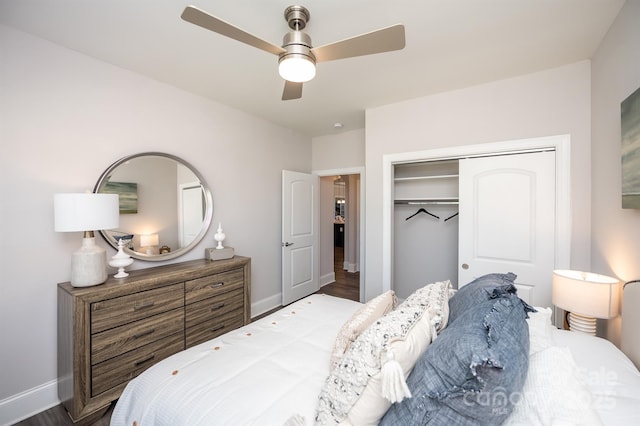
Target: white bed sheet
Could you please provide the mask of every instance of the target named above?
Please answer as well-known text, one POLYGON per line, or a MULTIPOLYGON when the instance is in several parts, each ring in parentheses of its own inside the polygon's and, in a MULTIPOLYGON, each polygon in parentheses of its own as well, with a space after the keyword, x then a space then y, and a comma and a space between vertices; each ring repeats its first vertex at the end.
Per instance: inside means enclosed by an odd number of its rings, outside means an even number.
POLYGON ((584 379, 584 383, 593 396, 593 406, 600 416, 604 424, 613 426, 640 425, 640 373, 634 365, 617 347, 607 340, 586 335, 582 333, 554 329, 552 336, 556 345, 569 348, 584 379))
POLYGON ((330 355, 337 333, 342 325, 362 305, 357 302, 325 295, 312 295, 260 320, 227 334, 184 351, 162 361, 149 369, 128 384, 117 404, 111 419, 111 426, 141 426, 214 425, 282 425, 294 415, 302 415, 311 425, 317 405, 317 398, 329 371, 330 355), (308 365, 327 366, 320 369, 304 368, 308 365))

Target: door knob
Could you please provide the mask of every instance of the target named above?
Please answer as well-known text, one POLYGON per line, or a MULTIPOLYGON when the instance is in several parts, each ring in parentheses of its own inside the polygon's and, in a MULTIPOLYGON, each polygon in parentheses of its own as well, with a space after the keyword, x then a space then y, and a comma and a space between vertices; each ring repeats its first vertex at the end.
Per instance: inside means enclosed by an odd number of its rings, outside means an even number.
POLYGON ((284 247, 288 247, 294 244, 294 243, 289 242, 286 242, 282 243, 283 248, 284 247))
POLYGON ((464 263, 461 265, 462 269, 467 270, 469 269, 469 265, 465 263, 464 263))

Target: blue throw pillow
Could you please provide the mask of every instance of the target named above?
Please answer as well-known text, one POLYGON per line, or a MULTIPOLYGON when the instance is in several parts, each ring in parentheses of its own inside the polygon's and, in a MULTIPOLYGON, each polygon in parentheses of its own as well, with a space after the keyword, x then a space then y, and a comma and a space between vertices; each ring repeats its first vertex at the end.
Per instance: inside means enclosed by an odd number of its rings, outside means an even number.
POLYGON ((499 273, 488 274, 477 278, 473 281, 461 287, 449 300, 449 325, 460 315, 479 303, 480 301, 487 300, 490 294, 497 288, 501 288, 505 292, 515 294, 517 290, 514 283, 517 276, 510 272, 505 274, 499 273))
POLYGON ((520 300, 515 294, 497 290, 462 314, 454 322, 449 324, 419 359, 407 381, 412 397, 392 405, 379 425, 445 425, 450 426, 499 425, 508 417, 519 398, 528 370, 529 334, 526 319, 531 307, 520 300))

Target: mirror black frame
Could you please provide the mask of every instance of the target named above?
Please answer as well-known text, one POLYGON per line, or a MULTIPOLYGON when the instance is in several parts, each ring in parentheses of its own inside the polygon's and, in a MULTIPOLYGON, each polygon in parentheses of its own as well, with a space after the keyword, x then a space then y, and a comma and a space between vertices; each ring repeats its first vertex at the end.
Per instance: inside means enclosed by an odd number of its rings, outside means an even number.
MULTIPOLYGON (((97 193, 102 186, 109 178, 116 168, 125 163, 133 159, 146 156, 156 156, 171 159, 181 164, 189 169, 199 180, 201 184, 206 205, 201 230, 191 242, 187 245, 163 254, 151 254, 141 253, 125 247, 125 252, 135 259, 149 261, 163 261, 173 259, 183 255, 190 251, 203 239, 210 227, 213 215, 213 200, 211 192, 202 175, 188 162, 174 155, 160 152, 144 152, 124 157, 110 165, 101 175, 94 188, 93 192, 97 193)), ((104 230, 98 230, 105 241, 111 245, 114 249, 118 250, 118 241, 108 235, 104 230)))

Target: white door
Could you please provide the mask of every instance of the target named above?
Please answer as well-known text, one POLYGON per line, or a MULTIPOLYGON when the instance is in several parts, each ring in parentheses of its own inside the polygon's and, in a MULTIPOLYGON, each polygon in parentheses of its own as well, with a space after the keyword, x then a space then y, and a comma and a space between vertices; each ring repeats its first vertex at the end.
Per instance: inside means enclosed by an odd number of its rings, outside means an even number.
POLYGON ((180 247, 184 247, 190 244, 200 232, 202 228, 202 224, 204 213, 203 190, 200 182, 195 182, 180 185, 179 200, 179 235, 180 247))
POLYGON ((319 259, 318 242, 319 224, 317 215, 319 211, 319 176, 283 170, 282 180, 282 302, 283 306, 318 291, 318 269, 319 259))
POLYGON ((479 158, 461 159, 459 191, 460 206, 459 223, 459 264, 458 273, 459 285, 463 285, 484 274, 496 272, 514 272, 517 276, 516 282, 519 296, 528 303, 537 306, 551 306, 551 275, 554 268, 555 248, 555 152, 540 152, 479 158))

